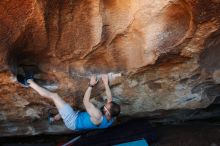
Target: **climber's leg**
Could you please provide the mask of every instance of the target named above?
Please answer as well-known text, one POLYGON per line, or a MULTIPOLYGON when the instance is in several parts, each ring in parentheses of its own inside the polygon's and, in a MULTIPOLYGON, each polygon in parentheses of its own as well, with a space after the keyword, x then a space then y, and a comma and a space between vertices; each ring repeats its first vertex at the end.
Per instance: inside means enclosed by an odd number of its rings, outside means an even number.
POLYGON ((53 101, 59 112, 59 113, 63 120, 65 124, 69 129, 74 130, 75 130, 75 121, 78 114, 78 111, 73 110, 73 108, 68 104, 56 93, 51 92, 41 87, 37 84, 31 79, 30 79, 26 81, 30 84, 28 85, 40 94, 40 95, 49 99, 53 100, 53 101))

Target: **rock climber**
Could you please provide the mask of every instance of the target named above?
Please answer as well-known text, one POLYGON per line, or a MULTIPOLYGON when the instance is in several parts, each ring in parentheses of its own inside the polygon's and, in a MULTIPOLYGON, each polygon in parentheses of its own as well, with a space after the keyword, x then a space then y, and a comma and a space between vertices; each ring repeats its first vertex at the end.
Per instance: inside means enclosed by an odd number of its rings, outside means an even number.
POLYGON ((103 74, 101 77, 105 87, 105 89, 107 96, 107 103, 100 109, 95 106, 90 100, 91 91, 98 81, 95 76, 91 76, 90 81, 88 84, 88 87, 86 91, 83 99, 83 103, 85 107, 86 111, 84 112, 76 110, 73 108, 60 97, 57 93, 51 92, 46 89, 41 87, 35 82, 33 78, 33 74, 27 72, 24 76, 19 75, 17 78, 18 82, 25 86, 30 87, 39 93, 40 95, 53 101, 55 105, 58 110, 59 114, 58 114, 50 119, 50 120, 54 121, 58 120, 62 118, 67 128, 77 131, 82 130, 86 130, 97 129, 106 128, 112 125, 115 120, 115 118, 119 115, 120 111, 120 107, 118 103, 113 102, 112 95, 110 90, 108 76, 107 74, 103 74))

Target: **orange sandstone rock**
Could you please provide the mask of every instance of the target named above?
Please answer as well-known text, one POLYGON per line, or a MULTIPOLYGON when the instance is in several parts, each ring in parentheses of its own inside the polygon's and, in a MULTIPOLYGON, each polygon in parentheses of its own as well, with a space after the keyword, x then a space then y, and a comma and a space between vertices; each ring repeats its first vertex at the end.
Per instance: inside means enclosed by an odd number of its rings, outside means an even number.
MULTIPOLYGON (((37 93, 30 89, 23 88, 15 83, 9 68, 13 67, 16 73, 16 65, 21 64, 38 66, 40 72, 36 77, 47 81, 41 84, 59 94, 68 102, 78 108, 83 109, 82 101, 84 93, 87 87, 88 78, 92 74, 111 73, 111 75, 121 73, 121 75, 111 79, 110 83, 115 100, 121 104, 123 115, 129 115, 133 116, 137 114, 151 111, 187 108, 193 109, 207 107, 220 95, 212 90, 219 88, 217 84, 219 68, 219 37, 220 3, 216 0, 206 0, 202 1, 194 0, 105 0, 37 0, 25 0, 15 1, 1 0, 0 5, 0 94, 0 127, 10 127, 9 121, 16 121, 10 126, 15 127, 14 131, 4 130, 0 131, 4 135, 11 135, 16 131, 19 135, 23 130, 28 134, 34 134, 45 131, 63 131, 62 127, 48 129, 49 126, 41 121, 46 118, 45 112, 54 105, 49 101, 40 97, 37 93)), ((93 98, 99 105, 103 101, 101 97, 105 95, 104 88, 101 83, 94 89, 93 98)))

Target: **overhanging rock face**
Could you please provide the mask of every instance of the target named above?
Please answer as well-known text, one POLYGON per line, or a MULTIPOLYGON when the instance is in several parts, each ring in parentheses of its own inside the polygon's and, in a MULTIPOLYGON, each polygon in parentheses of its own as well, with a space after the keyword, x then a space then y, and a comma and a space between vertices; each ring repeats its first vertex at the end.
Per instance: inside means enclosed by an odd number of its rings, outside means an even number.
MULTIPOLYGON (((36 134, 42 132, 57 132, 66 131, 62 126, 50 127, 44 120, 48 109, 54 106, 51 102, 41 97, 33 90, 24 88, 15 83, 9 69, 17 64, 37 66, 40 70, 36 77, 42 80, 41 85, 60 94, 68 102, 78 108, 83 109, 82 101, 84 93, 87 87, 88 79, 91 74, 109 73, 111 80, 110 84, 116 102, 122 104, 122 114, 132 116, 143 113, 151 111, 187 108, 191 109, 208 107, 219 95, 220 71, 220 32, 219 28, 220 18, 220 0, 214 0, 144 0, 62 0, 25 0, 15 1, 1 0, 0 5, 0 82, 1 86, 0 91, 0 127, 2 135, 29 134, 36 134)), ((100 82, 93 92, 94 102, 100 105, 103 101, 101 97, 105 97, 104 88, 100 82)))

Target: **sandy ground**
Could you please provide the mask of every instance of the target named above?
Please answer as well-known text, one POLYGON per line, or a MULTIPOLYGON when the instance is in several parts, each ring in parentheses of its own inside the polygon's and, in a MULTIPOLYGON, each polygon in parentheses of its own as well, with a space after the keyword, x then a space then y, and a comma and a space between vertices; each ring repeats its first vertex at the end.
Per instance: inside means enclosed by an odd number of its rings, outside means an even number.
POLYGON ((188 124, 180 125, 164 126, 156 127, 159 138, 159 141, 156 143, 152 145, 155 146, 220 146, 220 124, 206 123, 192 123, 188 124))
MULTIPOLYGON (((155 146, 220 146, 220 124, 216 123, 198 122, 192 122, 188 123, 179 125, 169 125, 157 126, 156 129, 159 138, 158 142, 150 145, 155 146)), ((11 145, 21 146, 25 145, 26 146, 31 146, 36 145, 40 146, 42 145, 47 146, 51 146, 58 145, 62 143, 66 142, 74 137, 73 135, 40 135, 42 136, 22 137, 0 138, 0 145, 7 146, 13 146, 11 145)))

